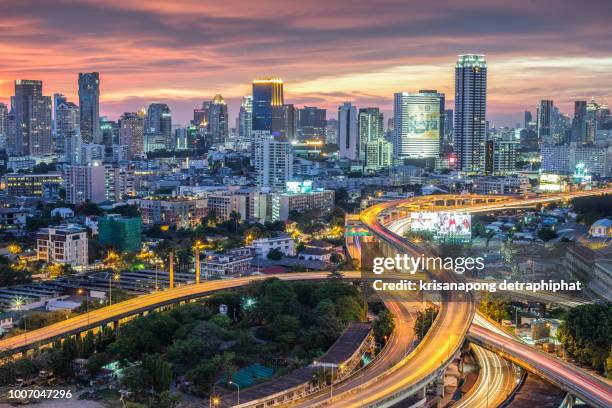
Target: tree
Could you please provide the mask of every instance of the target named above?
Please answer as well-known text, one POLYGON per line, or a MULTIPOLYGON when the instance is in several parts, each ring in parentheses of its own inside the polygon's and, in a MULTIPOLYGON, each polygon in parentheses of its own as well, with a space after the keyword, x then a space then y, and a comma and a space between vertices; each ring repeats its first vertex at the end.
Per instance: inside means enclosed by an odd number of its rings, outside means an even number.
POLYGON ((156 393, 160 394, 165 391, 168 391, 172 378, 172 370, 170 364, 165 361, 159 356, 144 355, 142 361, 142 366, 150 375, 153 388, 156 393))
POLYGON ((152 380, 148 370, 147 370, 141 366, 132 366, 125 369, 121 381, 121 386, 127 389, 127 390, 136 394, 140 394, 148 392, 151 388, 152 384, 152 380))
POLYGON ((510 318, 510 302, 507 300, 499 297, 495 297, 489 293, 485 293, 479 305, 479 310, 486 316, 497 322, 501 322, 501 320, 510 318))
POLYGON ((110 359, 106 353, 95 353, 89 357, 85 367, 89 374, 92 378, 96 377, 100 372, 103 366, 109 363, 110 359))
POLYGON ((391 335, 395 328, 395 319, 391 312, 387 309, 383 309, 379 314, 377 318, 373 324, 373 330, 376 340, 381 343, 385 343, 390 335, 391 335))
POLYGON ((419 311, 416 318, 414 328, 416 336, 419 340, 423 339, 429 330, 434 321, 437 316, 438 310, 432 307, 428 307, 425 311, 419 311))
POLYGON ((282 259, 284 254, 283 255, 282 251, 277 248, 274 248, 268 252, 267 257, 268 259, 277 261, 282 259))

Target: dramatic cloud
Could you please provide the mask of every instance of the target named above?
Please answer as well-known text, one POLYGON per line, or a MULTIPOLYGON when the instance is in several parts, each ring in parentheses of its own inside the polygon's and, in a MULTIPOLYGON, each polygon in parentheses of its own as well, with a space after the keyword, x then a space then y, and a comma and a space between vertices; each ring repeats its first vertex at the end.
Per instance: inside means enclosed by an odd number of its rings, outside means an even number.
POLYGON ((475 0, 426 2, 402 0, 346 0, 297 2, 282 0, 204 2, 200 0, 150 1, 115 0, 0 0, 0 100, 8 103, 15 79, 43 79, 46 94, 61 92, 76 100, 77 72, 100 71, 102 84, 102 113, 112 117, 154 101, 169 102, 176 122, 187 123, 192 109, 219 92, 230 102, 230 112, 235 116, 241 95, 250 93, 250 82, 254 77, 274 75, 285 79, 286 102, 326 107, 331 117, 339 103, 349 100, 360 106, 380 106, 390 115, 393 92, 435 89, 445 92, 452 108, 454 64, 457 53, 486 53, 489 66, 489 95, 488 116, 493 123, 514 124, 523 109, 533 109, 539 99, 551 99, 569 113, 572 100, 596 97, 605 100, 611 95, 612 81, 612 3, 606 0, 565 0, 499 1, 475 0))

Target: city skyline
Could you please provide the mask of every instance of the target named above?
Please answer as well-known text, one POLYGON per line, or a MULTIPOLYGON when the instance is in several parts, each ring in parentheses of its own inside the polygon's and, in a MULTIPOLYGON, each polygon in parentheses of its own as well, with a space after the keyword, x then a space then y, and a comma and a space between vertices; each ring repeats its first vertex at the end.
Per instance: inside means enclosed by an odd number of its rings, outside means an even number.
POLYGON ((393 93, 435 89, 446 94, 447 105, 454 103, 453 69, 457 54, 481 53, 486 55, 489 67, 488 120, 494 125, 513 125, 521 121, 522 112, 527 109, 533 112, 540 99, 552 99, 563 112, 573 114, 573 100, 597 99, 607 101, 612 81, 611 40, 606 25, 612 11, 605 2, 593 1, 586 7, 564 2, 525 2, 494 6, 476 1, 455 5, 449 2, 436 11, 430 6, 389 1, 387 8, 376 4, 327 4, 323 7, 315 2, 297 7, 279 2, 264 9, 240 2, 204 6, 195 2, 182 2, 171 7, 154 1, 143 4, 110 2, 103 6, 87 2, 40 4, 25 1, 3 5, 3 24, 6 34, 0 42, 4 63, 0 71, 0 101, 8 104, 16 79, 43 80, 45 96, 61 91, 72 101, 77 101, 78 72, 100 72, 101 114, 115 119, 125 111, 134 111, 153 102, 167 103, 172 110, 174 123, 186 124, 196 108, 219 92, 227 102, 232 125, 239 109, 242 97, 251 93, 251 80, 264 76, 280 76, 285 82, 285 102, 326 108, 330 117, 343 102, 351 102, 359 108, 378 106, 389 119, 393 106, 393 93))

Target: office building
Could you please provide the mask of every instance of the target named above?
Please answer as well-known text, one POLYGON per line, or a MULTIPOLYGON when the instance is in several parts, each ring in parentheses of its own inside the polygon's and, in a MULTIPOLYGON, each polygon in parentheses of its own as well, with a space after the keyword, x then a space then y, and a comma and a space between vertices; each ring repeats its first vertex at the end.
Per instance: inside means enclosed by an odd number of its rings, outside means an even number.
POLYGON ((274 140, 273 137, 265 134, 258 137, 254 143, 254 164, 256 176, 256 184, 260 187, 284 188, 286 184, 293 176, 293 154, 291 144, 285 141, 274 140))
POLYGON ((8 138, 8 146, 9 152, 15 155, 43 156, 52 153, 52 116, 51 97, 42 95, 42 81, 32 80, 15 80, 15 95, 12 100, 12 110, 14 110, 14 128, 15 132, 8 138))
POLYGON ((118 214, 110 214, 106 216, 98 218, 99 242, 104 245, 112 245, 121 251, 138 252, 141 248, 141 234, 142 222, 141 217, 125 217, 118 214))
POLYGON ((578 143, 585 143, 586 139, 587 131, 587 101, 575 101, 574 106, 574 115, 572 123, 571 132, 571 141, 578 143))
POLYGON ((494 177, 476 177, 473 181, 472 189, 475 194, 494 195, 526 195, 531 189, 531 185, 527 176, 506 176, 504 177, 496 176, 494 177))
POLYGON ((74 164, 80 163, 80 152, 82 139, 80 129, 80 115, 78 106, 64 99, 57 102, 59 103, 55 108, 55 142, 56 146, 54 150, 59 153, 63 153, 65 163, 74 164))
POLYGON ((327 120, 326 133, 326 143, 331 144, 338 144, 338 122, 336 118, 331 118, 327 120))
POLYGON ((223 98, 220 94, 216 94, 213 99, 210 105, 209 121, 208 124, 210 135, 213 143, 225 143, 229 136, 228 125, 228 114, 227 105, 223 98))
POLYGON ((468 54, 459 56, 455 68, 455 93, 454 126, 453 131, 454 143, 453 148, 457 158, 458 169, 467 172, 479 172, 484 170, 486 128, 487 67, 485 57, 481 55, 468 54))
POLYGON ((171 150, 174 148, 174 144, 172 128, 172 118, 170 109, 167 104, 159 103, 154 103, 149 105, 144 123, 144 132, 145 144, 148 145, 148 150, 146 146, 144 151, 149 151, 161 149, 167 149, 171 150))
POLYGON ((0 149, 5 148, 6 146, 8 136, 9 118, 9 112, 6 104, 0 102, 0 149))
POLYGON ((523 126, 525 129, 529 128, 533 120, 531 111, 524 111, 524 121, 523 126))
POLYGON ((6 191, 6 195, 10 197, 28 196, 29 197, 42 197, 46 185, 53 184, 58 186, 63 185, 64 181, 60 173, 50 172, 52 173, 40 174, 14 173, 5 174, 4 180, 6 191))
POLYGON ((296 109, 293 104, 284 104, 283 107, 283 125, 285 133, 286 140, 290 141, 294 141, 298 136, 298 114, 296 109))
POLYGON ((303 141, 316 140, 325 141, 327 121, 326 118, 326 109, 322 109, 317 107, 311 107, 305 106, 305 107, 298 109, 297 127, 298 133, 298 140, 303 141))
POLYGON ((241 219, 247 219, 249 215, 249 199, 248 195, 242 194, 237 194, 231 191, 222 191, 218 192, 214 192, 206 195, 208 202, 208 212, 209 216, 214 216, 218 222, 222 222, 230 220, 233 212, 240 214, 241 219))
POLYGON ((309 211, 316 211, 316 213, 321 215, 330 213, 334 205, 334 191, 320 188, 315 189, 312 185, 312 181, 305 181, 301 182, 288 182, 284 191, 273 194, 271 199, 272 205, 272 215, 271 217, 273 221, 285 221, 291 218, 292 213, 302 214, 309 211))
POLYGON ((403 92, 394 94, 394 128, 393 137, 394 157, 397 163, 403 163, 408 159, 436 159, 439 155, 440 149, 441 131, 440 127, 441 121, 440 107, 443 95, 435 92, 429 92, 409 93, 403 92))
POLYGON ((78 82, 79 90, 80 124, 82 137, 85 142, 102 143, 99 118, 100 81, 98 72, 92 72, 90 73, 79 73, 78 82))
POLYGON ((105 146, 110 147, 115 144, 118 144, 119 142, 120 125, 118 121, 112 121, 104 117, 100 117, 100 128, 101 132, 102 142, 105 146))
POLYGON ((238 136, 240 140, 251 141, 253 110, 253 100, 252 96, 248 95, 243 97, 238 117, 238 136))
POLYGON ((604 147, 585 145, 572 142, 571 144, 552 146, 542 146, 541 151, 541 167, 543 172, 569 175, 574 173, 579 164, 584 165, 587 173, 594 176, 603 177, 612 177, 612 147, 604 147))
POLYGON ((119 144, 129 146, 130 159, 135 157, 144 153, 144 123, 143 116, 138 113, 131 112, 127 112, 122 115, 120 119, 119 140, 119 144))
POLYGON ((201 224, 202 219, 208 215, 207 199, 203 198, 179 197, 149 197, 136 200, 137 201, 142 217, 143 224, 148 226, 157 224, 164 225, 168 225, 176 228, 187 227, 192 227, 201 224))
POLYGON ((443 154, 452 152, 453 137, 454 115, 454 111, 451 109, 446 109, 444 112, 444 117, 443 121, 444 123, 443 132, 443 136, 441 148, 441 153, 443 154))
POLYGON ((393 144, 385 139, 384 138, 368 142, 366 145, 365 165, 367 170, 374 170, 374 171, 393 166, 393 144))
POLYGON ((359 160, 364 164, 366 160, 367 150, 367 144, 384 138, 383 119, 383 115, 379 108, 373 107, 359 109, 358 116, 359 148, 358 146, 359 156, 359 160))
POLYGON ((68 165, 64 166, 64 187, 66 191, 66 201, 71 204, 78 205, 85 202, 100 203, 106 201, 105 182, 105 169, 101 162, 95 161, 86 165, 68 165))
POLYGON ((338 128, 339 150, 339 157, 355 161, 359 159, 359 138, 357 122, 357 109, 349 101, 338 107, 338 128))
POLYGON ((247 273, 252 269, 251 264, 253 257, 250 251, 242 253, 235 250, 227 250, 224 254, 220 254, 210 251, 205 252, 203 257, 201 257, 201 274, 207 279, 211 276, 221 277, 228 276, 238 276, 247 273))
POLYGON ((504 140, 499 139, 495 140, 488 140, 486 143, 485 171, 490 174, 499 174, 514 173, 516 170, 516 161, 519 142, 512 140, 504 140))
POLYGON ((62 226, 39 229, 36 234, 37 259, 49 263, 56 263, 74 266, 84 266, 88 265, 88 244, 87 229, 70 225, 62 226))
POLYGON ((286 137, 284 125, 284 108, 283 81, 279 78, 262 78, 254 80, 252 84, 253 108, 253 114, 252 129, 256 131, 268 131, 273 137, 286 137))
POLYGON ((540 144, 552 144, 552 133, 553 111, 553 100, 542 100, 539 104, 537 108, 537 116, 536 129, 538 140, 540 144))

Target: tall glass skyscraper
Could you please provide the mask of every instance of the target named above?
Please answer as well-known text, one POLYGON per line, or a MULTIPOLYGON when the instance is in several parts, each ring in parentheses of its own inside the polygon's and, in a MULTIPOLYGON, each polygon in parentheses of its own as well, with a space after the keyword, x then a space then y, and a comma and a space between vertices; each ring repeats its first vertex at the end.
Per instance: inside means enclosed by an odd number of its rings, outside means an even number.
POLYGON ((326 109, 306 106, 298 110, 298 116, 297 120, 298 126, 298 136, 301 141, 316 140, 324 141, 325 139, 327 122, 326 117, 326 109))
POLYGON ((8 147, 12 154, 17 155, 24 155, 41 156, 52 152, 52 107, 51 96, 42 96, 42 81, 36 80, 15 80, 15 95, 12 100, 12 105, 15 115, 15 135, 9 139, 8 147))
POLYGON ((361 162, 365 162, 367 151, 366 147, 368 143, 384 138, 383 119, 383 114, 377 107, 371 107, 359 109, 358 118, 359 145, 358 150, 358 157, 361 162))
POLYGON ((248 95, 243 97, 239 113, 238 120, 238 135, 241 140, 251 140, 252 125, 253 111, 253 100, 252 96, 248 95))
POLYGON ((253 111, 252 130, 257 131, 269 131, 274 137, 286 137, 284 128, 283 109, 284 102, 283 89, 283 81, 279 78, 263 78, 254 80, 252 84, 253 93, 253 111))
POLYGON ((459 56, 455 68, 455 75, 454 150, 457 155, 458 169, 467 172, 484 172, 485 157, 486 123, 487 64, 483 55, 468 54, 459 56))
POLYGON ((537 131, 538 143, 547 145, 552 144, 552 139, 553 105, 553 100, 541 100, 537 108, 537 131))
POLYGON ((397 162, 401 163, 407 159, 434 159, 439 156, 441 135, 441 114, 440 109, 444 95, 433 91, 429 92, 408 93, 404 92, 394 94, 394 125, 393 138, 394 156, 397 162))
POLYGON ((100 92, 99 83, 99 72, 92 72, 90 73, 79 73, 78 86, 79 84, 79 97, 80 123, 82 138, 86 142, 102 143, 99 119, 99 102, 100 92))
POLYGON ((221 94, 216 94, 211 102, 210 109, 209 128, 213 143, 224 143, 227 139, 229 135, 228 128, 228 114, 227 105, 221 94))
MULTIPOLYGON (((145 139, 146 142, 153 141, 157 149, 173 149, 174 145, 174 140, 172 132, 172 118, 170 109, 167 104, 161 103, 153 103, 148 106, 144 127, 145 139)), ((150 143, 144 143, 147 145, 150 143)))

